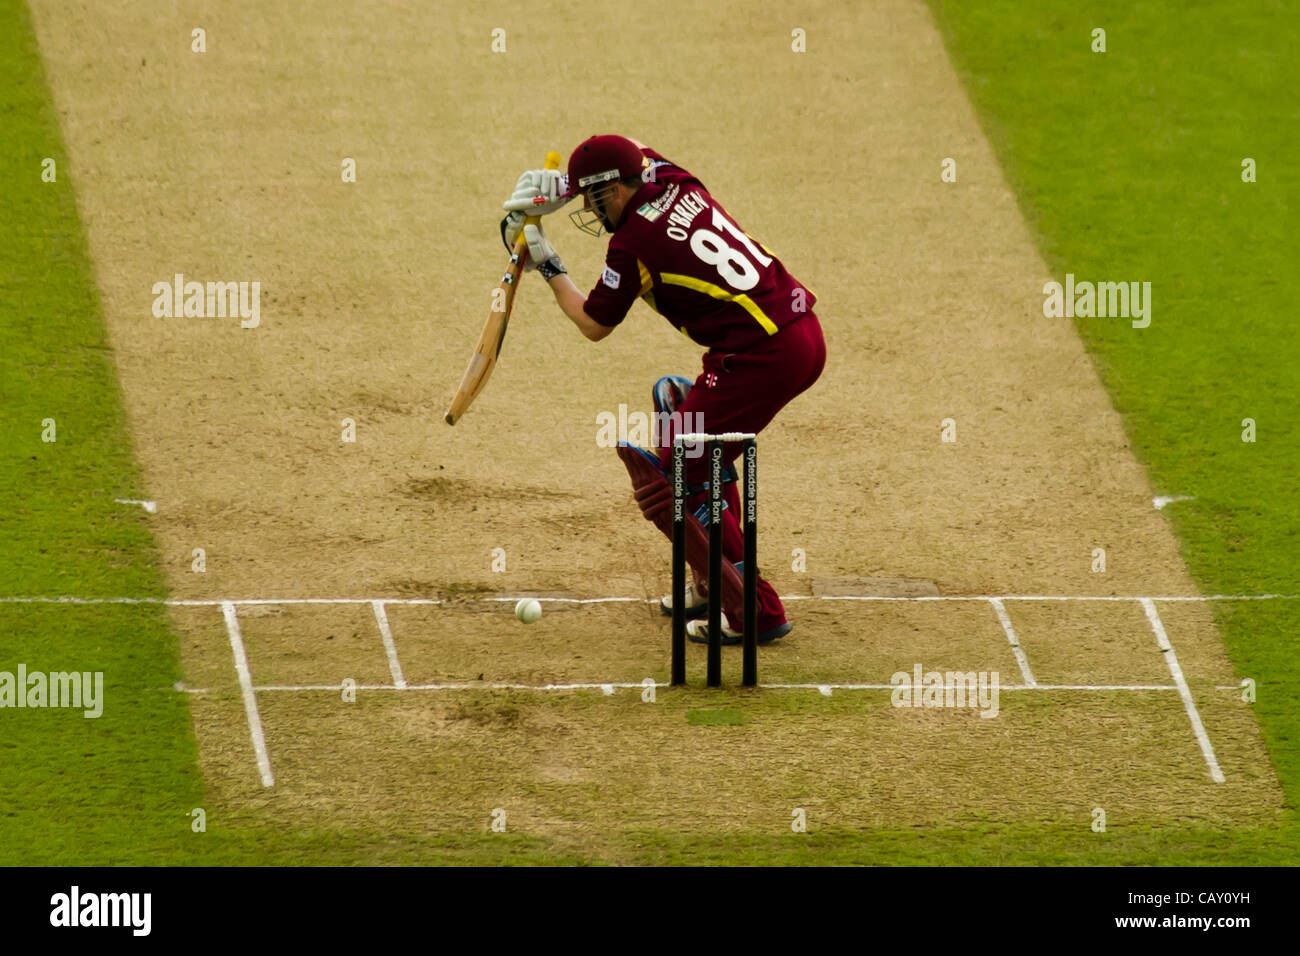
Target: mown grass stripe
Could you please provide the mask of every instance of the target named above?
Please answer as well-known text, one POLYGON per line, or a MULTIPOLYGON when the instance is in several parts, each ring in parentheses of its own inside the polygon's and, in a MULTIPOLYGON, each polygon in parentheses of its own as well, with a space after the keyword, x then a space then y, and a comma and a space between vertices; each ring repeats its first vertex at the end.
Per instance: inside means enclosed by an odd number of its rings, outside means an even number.
MULTIPOLYGON (((1293 94, 1293 51, 1300 46, 1300 20, 1288 4, 1236 4, 1223 0, 1187 5, 1106 2, 1084 6, 1058 0, 1028 8, 1011 0, 971 3, 929 0, 936 21, 1055 279, 1152 281, 1152 325, 1139 331, 1123 319, 1075 319, 1156 493, 1194 496, 1166 510, 1194 579, 1204 593, 1296 593, 1300 588, 1300 420, 1291 408, 1300 389, 1300 326, 1294 314, 1300 283, 1294 264, 1300 170, 1292 160, 1300 103, 1293 94), (1093 30, 1106 30, 1106 53, 1093 52, 1093 30), (1243 182, 1243 160, 1255 160, 1257 182, 1243 182), (1247 418, 1256 422, 1256 442, 1242 441, 1247 418)), ((1216 603, 1214 613, 1239 676, 1257 681, 1256 714, 1292 809, 1300 803, 1300 714, 1294 691, 1300 680, 1293 639, 1300 616, 1291 602, 1216 603)), ((1283 835, 1292 861, 1300 859, 1297 815, 1289 811, 1283 835)))
MULTIPOLYGON (((76 175, 64 147, 25 4, 3 0, 0 9, 0 184, 5 227, 0 233, 0 593, 164 596, 163 579, 144 513, 113 499, 144 497, 131 449, 123 407, 72 187, 76 175), (55 182, 42 182, 43 160, 54 160, 55 182)), ((203 790, 185 695, 156 691, 179 680, 178 647, 162 605, 145 604, 117 607, 0 605, 0 672, 103 672, 103 715, 94 720, 68 709, 0 709, 0 864, 88 864, 170 862, 183 859, 194 844, 187 813, 200 803, 203 790)))

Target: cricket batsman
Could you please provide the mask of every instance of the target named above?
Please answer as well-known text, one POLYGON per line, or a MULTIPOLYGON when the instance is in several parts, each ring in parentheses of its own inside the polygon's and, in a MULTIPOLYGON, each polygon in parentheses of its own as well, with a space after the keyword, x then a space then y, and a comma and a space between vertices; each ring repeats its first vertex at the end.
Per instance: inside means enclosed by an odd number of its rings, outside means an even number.
MULTIPOLYGON (((537 271, 548 283, 561 310, 589 340, 600 341, 622 322, 638 297, 706 351, 695 382, 679 376, 662 377, 652 389, 656 410, 669 426, 653 452, 623 444, 618 447, 643 514, 671 539, 671 491, 668 483, 673 435, 688 421, 696 431, 760 433, 787 403, 814 384, 823 370, 826 352, 821 326, 812 309, 816 299, 760 241, 746 234, 696 177, 639 142, 617 135, 598 135, 578 145, 568 160, 567 176, 556 170, 532 170, 520 175, 514 194, 504 203, 503 240, 512 247, 522 227, 529 250, 527 269, 537 271), (587 296, 578 290, 540 225, 524 225, 525 215, 554 213, 580 194, 584 209, 569 214, 576 226, 592 235, 611 235, 602 275, 587 296)), ((741 513, 734 464, 739 445, 725 445, 728 480, 724 491, 723 644, 740 644, 743 626, 741 513)), ((707 538, 701 521, 688 521, 687 554, 693 573, 687 589, 688 638, 707 644, 707 538)), ((767 644, 792 630, 776 591, 760 576, 758 582, 757 641, 767 644)), ((708 465, 701 449, 687 458, 688 510, 700 517, 706 512, 708 465)), ((670 595, 660 603, 665 613, 671 614, 670 595)))

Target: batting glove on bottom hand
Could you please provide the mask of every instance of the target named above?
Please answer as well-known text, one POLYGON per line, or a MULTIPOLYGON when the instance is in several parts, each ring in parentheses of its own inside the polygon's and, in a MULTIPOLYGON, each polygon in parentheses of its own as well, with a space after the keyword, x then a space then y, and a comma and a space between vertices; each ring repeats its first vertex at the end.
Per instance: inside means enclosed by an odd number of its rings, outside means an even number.
POLYGON ((529 249, 529 261, 526 268, 532 269, 559 256, 546 237, 540 225, 530 225, 525 226, 524 233, 529 249))
POLYGON ((524 235, 529 247, 529 259, 526 268, 535 269, 548 282, 557 275, 567 272, 555 249, 546 238, 540 226, 529 224, 524 227, 524 235))
POLYGON ((525 216, 521 211, 507 215, 501 222, 502 236, 508 250, 513 253, 514 245, 522 231, 528 246, 528 257, 524 264, 524 271, 539 269, 544 277, 548 280, 557 274, 567 272, 554 248, 546 238, 540 226, 534 225, 524 226, 525 216))

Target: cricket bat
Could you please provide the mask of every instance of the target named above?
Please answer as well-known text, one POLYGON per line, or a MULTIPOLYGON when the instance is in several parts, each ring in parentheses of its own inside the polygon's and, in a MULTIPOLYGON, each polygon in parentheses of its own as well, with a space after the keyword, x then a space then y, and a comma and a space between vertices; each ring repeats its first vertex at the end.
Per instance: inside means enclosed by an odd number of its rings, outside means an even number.
MULTIPOLYGON (((512 251, 506 271, 493 295, 490 313, 460 384, 445 415, 445 421, 450 425, 454 425, 484 388, 499 356, 510 318, 516 291, 529 252, 522 228, 512 251)), ((559 153, 550 151, 543 167, 550 170, 558 169, 562 160, 559 153)), ((525 226, 539 223, 541 216, 531 215, 525 219, 525 226)))

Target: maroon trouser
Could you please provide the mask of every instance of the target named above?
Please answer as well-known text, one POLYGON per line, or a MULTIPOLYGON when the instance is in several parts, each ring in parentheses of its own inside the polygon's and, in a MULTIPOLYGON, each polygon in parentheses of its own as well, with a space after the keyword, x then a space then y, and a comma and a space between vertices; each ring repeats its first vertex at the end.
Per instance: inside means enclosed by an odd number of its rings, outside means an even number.
MULTIPOLYGON (((680 421, 690 430, 712 433, 735 432, 760 433, 785 405, 812 385, 823 371, 826 354, 821 326, 815 314, 809 313, 744 353, 707 352, 703 358, 703 369, 671 423, 659 450, 661 470, 671 476, 672 432, 680 421)), ((724 490, 727 506, 724 510, 723 535, 724 556, 733 563, 743 562, 743 537, 738 517, 741 513, 737 483, 728 482, 724 490)), ((786 622, 785 611, 775 589, 759 576, 757 633, 761 634, 786 622)), ((709 478, 707 454, 687 458, 687 484, 700 489, 709 478)), ((724 463, 731 466, 743 448, 738 443, 724 445, 724 463)), ((691 514, 705 502, 708 492, 701 490, 687 500, 691 514)), ((707 568, 693 568, 696 580, 707 579, 707 568)), ((741 628, 741 616, 728 614, 732 627, 741 628)), ((765 507, 760 491, 759 512, 765 507)))

